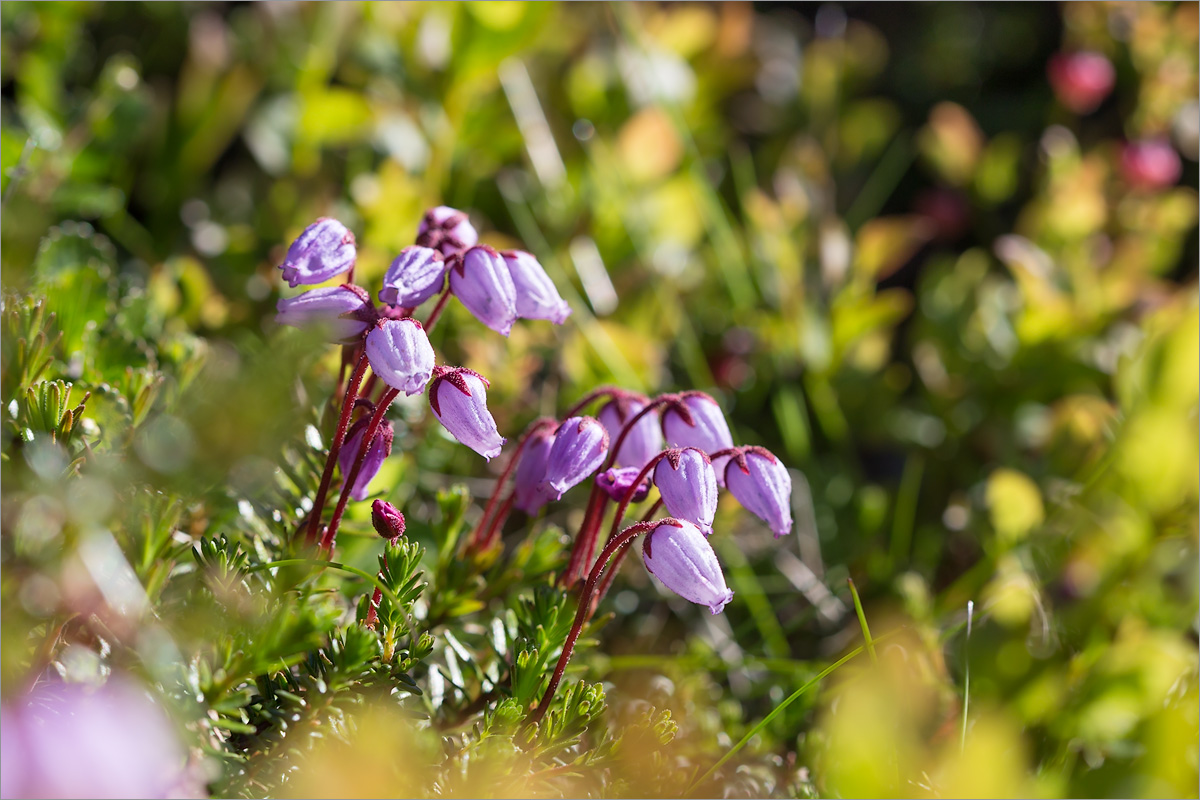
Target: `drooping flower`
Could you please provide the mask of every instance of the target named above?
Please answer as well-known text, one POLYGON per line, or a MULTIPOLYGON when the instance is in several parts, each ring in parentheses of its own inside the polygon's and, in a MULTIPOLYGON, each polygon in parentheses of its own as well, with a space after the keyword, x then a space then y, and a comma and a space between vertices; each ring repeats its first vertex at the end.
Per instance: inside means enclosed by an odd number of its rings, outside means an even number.
POLYGON ((489 384, 482 375, 462 367, 436 366, 434 370, 429 395, 431 408, 439 421, 458 441, 474 450, 488 460, 499 455, 506 440, 499 436, 496 424, 486 405, 486 390, 489 384))
MULTIPOLYGON (((680 397, 680 404, 669 404, 663 415, 663 429, 668 445, 675 447, 695 447, 710 454, 733 446, 732 436, 720 407, 712 397, 702 392, 684 392, 680 397)), ((718 475, 718 484, 722 482, 718 475)))
POLYGON ((654 467, 654 482, 660 493, 665 507, 672 517, 692 522, 706 535, 711 534, 718 501, 716 477, 709 458, 705 452, 691 447, 683 449, 671 449, 654 467))
POLYGON ((99 688, 53 681, 39 685, 30 695, 6 703, 0 713, 0 797, 137 797, 141 798, 202 797, 200 781, 186 770, 187 754, 168 715, 131 681, 113 676, 99 688))
POLYGON ((374 320, 375 312, 365 291, 354 285, 345 284, 337 286, 312 289, 290 298, 281 298, 277 303, 276 323, 299 328, 323 325, 329 329, 332 342, 351 343, 360 337, 374 320))
POLYGON ((577 416, 565 420, 557 429, 547 460, 546 472, 541 485, 553 501, 561 498, 564 493, 591 475, 603 462, 609 446, 609 434, 598 420, 591 417, 577 416))
POLYGON ((1158 190, 1172 185, 1179 179, 1182 169, 1179 155, 1165 138, 1153 138, 1125 144, 1121 154, 1121 170, 1124 177, 1132 186, 1145 190, 1158 190))
POLYGON ((516 293, 516 310, 518 317, 527 319, 548 320, 556 324, 562 324, 572 313, 570 306, 563 300, 554 284, 535 257, 525 251, 506 251, 501 254, 509 269, 516 293))
POLYGON ((355 237, 342 223, 330 218, 322 218, 307 227, 288 249, 284 262, 279 266, 283 271, 283 277, 293 288, 301 284, 315 284, 322 283, 350 269, 354 264, 356 256, 355 237))
MULTIPOLYGON (((613 501, 621 502, 641 472, 642 467, 613 467, 596 476, 596 482, 613 501)), ((650 481, 647 476, 640 484, 630 498, 630 502, 639 502, 648 496, 650 488, 650 481)))
POLYGON ((367 357, 373 371, 388 385, 410 396, 422 392, 433 373, 435 355, 427 335, 419 322, 412 318, 380 320, 367 336, 365 349, 367 357))
MULTIPOLYGON (((394 435, 393 425, 384 419, 376 430, 368 447, 361 467, 350 492, 350 497, 359 502, 367 497, 369 485, 391 452, 394 435)), ((359 451, 370 419, 364 416, 351 426, 338 456, 339 466, 344 478, 349 476, 359 451)))
MULTIPOLYGON (((637 421, 626 436, 617 453, 615 463, 624 466, 640 468, 662 450, 663 438, 658 417, 653 413, 648 413, 637 421)), ((598 413, 598 418, 608 431, 612 442, 616 442, 624 425, 645 408, 649 401, 645 396, 624 392, 605 404, 598 413)))
POLYGON ((672 591, 691 602, 708 607, 713 614, 720 613, 734 595, 728 588, 714 550, 701 531, 690 522, 674 519, 664 519, 644 538, 643 555, 647 569, 672 591))
POLYGON ((382 288, 378 296, 380 301, 390 305, 415 308, 436 294, 443 286, 446 266, 441 253, 435 249, 419 246, 411 246, 403 249, 391 264, 385 274, 382 288))
POLYGON ((789 534, 792 528, 791 496, 792 482, 789 472, 779 459, 764 448, 752 446, 738 447, 725 468, 725 483, 729 490, 745 508, 766 522, 777 538, 789 534))
POLYGON ((403 513, 393 505, 381 499, 376 499, 372 505, 372 524, 377 533, 384 539, 395 542, 404 535, 406 528, 406 523, 403 513))
POLYGON ((1111 92, 1115 82, 1115 71, 1111 62, 1102 54, 1090 50, 1071 53, 1058 53, 1051 58, 1048 67, 1048 77, 1056 96, 1065 107, 1078 114, 1085 114, 1095 110, 1111 92))
POLYGON ((445 206, 438 206, 427 211, 419 224, 416 243, 421 246, 437 249, 447 258, 477 243, 478 235, 464 212, 445 206))
POLYGON ((517 317, 516 302, 516 289, 504 259, 493 249, 483 244, 469 248, 455 257, 450 268, 450 286, 453 293, 474 316, 488 327, 507 337, 517 317))
POLYGON ((523 450, 514 475, 514 506, 530 515, 536 514, 550 499, 549 495, 539 488, 545 475, 547 459, 554 439, 553 427, 543 426, 532 433, 523 450))

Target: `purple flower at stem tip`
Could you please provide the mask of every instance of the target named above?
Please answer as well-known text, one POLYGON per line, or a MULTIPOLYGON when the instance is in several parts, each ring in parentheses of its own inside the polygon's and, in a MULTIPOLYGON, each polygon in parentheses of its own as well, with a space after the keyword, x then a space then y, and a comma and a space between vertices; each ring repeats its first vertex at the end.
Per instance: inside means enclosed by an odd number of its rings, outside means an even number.
MULTIPOLYGON (((375 431, 349 493, 350 498, 356 501, 364 500, 368 495, 368 487, 386 459, 391 454, 394 432, 392 424, 388 421, 384 420, 375 431)), ((338 462, 344 479, 350 476, 360 449, 369 421, 368 417, 364 416, 351 426, 339 455, 338 462)))
POLYGON ((664 519, 644 539, 643 556, 647 569, 672 591, 691 602, 708 607, 713 614, 720 613, 734 595, 728 588, 714 550, 700 530, 690 522, 674 519, 664 519))
POLYGON ((514 507, 530 515, 534 515, 550 500, 550 496, 539 487, 545 477, 547 460, 554 438, 554 428, 547 425, 537 429, 530 436, 521 455, 514 474, 514 507))
POLYGON ((436 249, 448 258, 477 243, 479 236, 464 212, 445 206, 438 206, 427 211, 419 224, 416 245, 436 249))
MULTIPOLYGON (((694 447, 710 454, 733 446, 732 437, 720 407, 712 397, 702 392, 692 391, 682 393, 677 401, 669 404, 662 417, 663 432, 668 445, 675 447, 694 447)), ((718 485, 723 485, 723 479, 718 475, 718 485)))
POLYGON ((518 317, 527 319, 546 320, 562 325, 572 312, 570 306, 563 300, 554 284, 535 257, 525 251, 504 251, 501 255, 508 267, 516 292, 516 310, 518 317))
POLYGON ((429 393, 431 409, 439 421, 456 440, 474 450, 488 460, 499 455, 506 440, 498 434, 496 423, 486 406, 486 390, 489 384, 482 375, 466 368, 437 366, 434 370, 429 393))
POLYGON ((341 222, 330 218, 320 218, 305 229, 289 248, 282 264, 283 277, 293 288, 301 284, 319 284, 351 269, 354 265, 356 257, 355 237, 341 222))
POLYGON ((359 287, 349 284, 312 289, 290 298, 282 298, 276 303, 277 312, 275 320, 278 324, 301 328, 323 325, 329 329, 332 341, 340 343, 353 343, 375 321, 376 315, 367 293, 359 287))
POLYGON ((367 336, 365 350, 373 371, 389 386, 410 396, 422 392, 431 377, 434 368, 435 354, 421 323, 412 318, 380 320, 367 336))
POLYGON ((403 513, 393 505, 381 499, 376 499, 372 505, 372 524, 377 533, 383 538, 394 543, 405 534, 406 522, 403 513))
POLYGON ((591 417, 579 416, 567 419, 558 427, 547 459, 546 472, 540 486, 555 500, 561 498, 564 493, 588 477, 603 463, 609 449, 609 434, 598 420, 591 417))
POLYGON ((517 317, 516 289, 505 260, 493 248, 479 244, 455 256, 449 270, 449 282, 451 290, 463 305, 483 324, 504 336, 508 336, 517 317))
MULTIPOLYGON (((597 475, 596 482, 605 493, 614 501, 621 502, 634 486, 634 482, 642 472, 640 467, 613 467, 597 475)), ((643 477, 629 498, 629 502, 640 502, 648 496, 651 486, 651 482, 643 477)))
POLYGON ((654 468, 654 482, 659 491, 666 509, 673 517, 693 523, 706 535, 711 534, 718 501, 716 477, 708 455, 699 449, 689 448, 668 450, 654 468))
POLYGON ((792 482, 788 470, 777 457, 764 448, 753 446, 743 446, 728 450, 729 459, 725 467, 725 483, 729 490, 743 506, 768 524, 776 538, 789 534, 793 526, 791 507, 792 482))
MULTIPOLYGON (((615 463, 622 466, 640 468, 662 450, 663 439, 658 418, 650 414, 646 414, 634 422, 615 455, 615 463)), ((597 417, 608 431, 614 443, 620 435, 621 431, 635 415, 644 410, 650 401, 646 397, 632 393, 623 393, 615 396, 599 410, 597 417)))
POLYGON ((378 295, 380 301, 390 305, 411 308, 417 307, 440 291, 444 282, 446 267, 442 254, 438 250, 420 246, 411 246, 404 249, 392 262, 385 274, 382 288, 378 295))

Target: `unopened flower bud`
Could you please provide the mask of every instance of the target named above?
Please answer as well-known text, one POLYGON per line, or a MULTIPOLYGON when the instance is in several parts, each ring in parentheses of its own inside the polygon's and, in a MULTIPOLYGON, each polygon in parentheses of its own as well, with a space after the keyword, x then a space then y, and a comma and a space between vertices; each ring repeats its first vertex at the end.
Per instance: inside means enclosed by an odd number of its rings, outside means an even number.
POLYGON ((1071 53, 1060 53, 1053 56, 1048 65, 1048 77, 1055 94, 1063 105, 1075 113, 1086 114, 1096 109, 1110 93, 1115 83, 1115 71, 1111 62, 1102 54, 1090 50, 1071 53))
POLYGON ((545 426, 535 431, 525 445, 514 474, 514 506, 530 515, 536 514, 550 499, 549 495, 539 488, 545 475, 547 459, 554 439, 553 428, 545 426))
MULTIPOLYGON (((658 418, 655 413, 648 413, 637 421, 625 437, 616 456, 615 464, 639 469, 662 450, 663 438, 658 418)), ((623 427, 650 402, 647 398, 631 393, 623 393, 604 405, 598 413, 597 417, 608 431, 612 442, 616 442, 623 427)))
POLYGON ((660 493, 665 507, 672 517, 692 522, 706 535, 711 534, 718 502, 716 477, 707 454, 699 449, 689 447, 684 449, 672 449, 654 466, 654 482, 660 493))
POLYGON ((646 536, 643 548, 643 556, 647 569, 667 587, 685 599, 697 604, 707 606, 713 614, 720 613, 734 595, 727 587, 722 570, 712 547, 700 530, 690 522, 666 518, 646 536))
POLYGON ((457 256, 450 268, 450 287, 454 294, 475 317, 488 327, 507 337, 517 317, 515 286, 504 259, 493 249, 483 244, 468 249, 457 256))
POLYGON ((505 439, 499 436, 496 424, 486 405, 487 380, 477 373, 462 367, 436 366, 434 370, 429 395, 431 408, 439 421, 458 441, 474 450, 488 460, 500 454, 505 439))
POLYGON ((789 534, 793 524, 791 508, 792 481, 789 472, 779 459, 762 447, 747 446, 738 448, 725 467, 725 482, 729 490, 745 508, 766 522, 777 538, 789 534))
MULTIPOLYGON (((356 501, 364 500, 368 495, 368 487, 386 459, 391 454, 394 432, 392 424, 385 419, 378 427, 368 447, 359 471, 351 488, 349 497, 356 501)), ((344 478, 349 476, 359 452, 370 420, 365 416, 350 427, 338 457, 338 463, 344 478)))
POLYGON ((501 254, 509 269, 516 293, 516 310, 518 317, 527 319, 548 320, 556 324, 562 324, 572 312, 570 306, 563 300, 554 284, 535 257, 525 251, 506 251, 501 254))
MULTIPOLYGON (((620 502, 632 486, 634 481, 641 472, 642 467, 613 467, 598 475, 595 480, 602 490, 614 501, 620 502)), ((629 502, 639 502, 648 496, 651 484, 649 478, 644 478, 631 497, 629 502)))
POLYGON ((321 218, 306 228, 288 249, 284 262, 280 265, 285 280, 293 287, 302 284, 320 284, 348 270, 354 265, 356 256, 355 237, 342 223, 330 218, 321 218))
POLYGON ((404 515, 394 505, 377 498, 372 505, 372 513, 371 517, 373 526, 377 533, 384 539, 394 542, 404 535, 406 527, 404 515))
POLYGON ((419 322, 411 318, 382 320, 367 335, 365 351, 372 370, 388 385, 410 396, 422 392, 431 376, 434 366, 435 355, 427 335, 419 322))
MULTIPOLYGON (((717 402, 709 395, 697 391, 683 393, 680 397, 680 404, 670 404, 663 415, 663 428, 668 445, 675 447, 695 447, 709 454, 734 446, 727 423, 717 402)), ((718 484, 723 483, 718 475, 718 484)))
POLYGON ((1121 156, 1121 171, 1126 181, 1134 187, 1145 190, 1157 190, 1173 185, 1179 178, 1182 170, 1180 156, 1165 138, 1156 138, 1129 143, 1124 146, 1121 156))
POLYGON ((541 485, 549 494, 551 500, 557 500, 567 491, 591 475, 603 462, 609 446, 609 436, 603 425, 592 417, 578 416, 565 420, 557 429, 547 460, 546 472, 541 485))
POLYGON ((439 206, 427 211, 419 224, 416 244, 439 250, 446 258, 478 243, 478 235, 464 212, 445 206, 439 206))
POLYGON ((390 305, 415 308, 441 290, 444 283, 445 265, 442 254, 437 250, 428 247, 410 246, 401 251, 388 268, 383 279, 383 286, 378 296, 380 301, 390 305))
POLYGON ((301 328, 323 325, 330 331, 331 342, 350 343, 359 338, 372 322, 375 314, 366 292, 357 286, 345 284, 338 286, 312 289, 290 298, 281 298, 277 303, 276 323, 301 328))

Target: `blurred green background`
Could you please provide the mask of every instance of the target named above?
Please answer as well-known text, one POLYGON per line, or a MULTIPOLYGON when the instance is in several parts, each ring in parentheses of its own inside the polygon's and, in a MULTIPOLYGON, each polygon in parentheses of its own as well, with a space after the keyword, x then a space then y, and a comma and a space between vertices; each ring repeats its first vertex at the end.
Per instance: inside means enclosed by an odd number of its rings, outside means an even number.
MULTIPOLYGON (((737 442, 766 445, 795 470, 796 532, 778 544, 732 500, 722 500, 715 543, 738 598, 720 618, 663 598, 638 563, 628 563, 608 602, 617 615, 580 660, 622 694, 674 709, 680 755, 706 766, 860 634, 845 582, 855 578, 875 634, 902 628, 873 669, 854 663, 775 718, 704 794, 1191 796, 1197 795, 1197 425, 1197 3, 1032 4, 4 3, 0 8, 0 163, 3 173, 4 397, 12 441, 25 436, 19 464, 6 443, 3 510, 5 690, 36 661, 34 644, 70 597, 70 556, 80 529, 108 526, 151 595, 172 576, 176 546, 206 533, 289 529, 295 516, 273 486, 280 451, 299 445, 333 384, 337 353, 272 325, 284 248, 316 216, 337 216, 359 236, 358 282, 373 289, 427 207, 444 204, 467 210, 485 242, 533 251, 575 310, 567 325, 519 324, 508 340, 491 334, 453 303, 432 339, 443 361, 475 368, 493 382, 488 402, 506 436, 604 382, 648 392, 701 388, 722 401, 737 442), (1053 53, 1085 49, 1105 54, 1116 68, 1115 88, 1094 113, 1075 115, 1054 98, 1045 68, 1053 53), (1137 187, 1120 168, 1123 142, 1165 135, 1183 159, 1182 178, 1169 186, 1137 187), (44 374, 24 347, 14 291, 45 295, 62 337, 44 374), (67 423, 24 388, 55 377, 92 393, 80 423, 67 423), (34 417, 71 444, 64 455, 39 449, 34 417), (94 450, 95 472, 62 482, 58 471, 94 450)), ((435 491, 463 477, 482 496, 497 472, 438 433, 419 402, 403 408, 396 453, 375 485, 416 520, 433 515, 435 491)), ((360 508, 344 561, 370 565, 378 549, 360 508)), ((570 530, 580 511, 563 506, 549 520, 570 530)))

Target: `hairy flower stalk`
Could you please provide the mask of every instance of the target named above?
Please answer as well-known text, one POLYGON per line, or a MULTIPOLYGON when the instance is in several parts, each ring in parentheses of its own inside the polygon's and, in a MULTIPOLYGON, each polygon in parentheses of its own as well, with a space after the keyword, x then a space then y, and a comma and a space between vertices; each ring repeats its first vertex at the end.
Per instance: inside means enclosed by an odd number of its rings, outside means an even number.
MULTIPOLYGON (((497 523, 501 516, 508 516, 502 509, 488 526, 488 520, 492 513, 504 486, 509 477, 520 462, 522 454, 532 443, 536 444, 540 436, 557 423, 553 418, 541 417, 532 422, 518 440, 516 447, 505 468, 495 485, 479 521, 468 540, 466 548, 469 553, 484 548, 492 530, 498 530, 502 522, 497 523)), ((511 506, 512 495, 504 504, 511 506)))
MULTIPOLYGON (((406 529, 406 522, 403 514, 391 504, 385 501, 378 499, 372 503, 372 524, 378 534, 393 545, 397 543, 404 534, 406 529)), ((366 628, 374 629, 378 619, 378 611, 382 598, 382 589, 376 585, 369 603, 368 612, 363 624, 366 628)), ((382 580, 386 577, 381 569, 379 576, 382 580)))
POLYGON ((342 402, 338 423, 314 501, 309 514, 305 540, 310 544, 317 542, 319 526, 333 473, 346 433, 351 413, 353 409, 358 389, 369 362, 365 350, 360 357, 348 382, 342 402))

